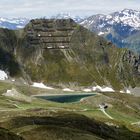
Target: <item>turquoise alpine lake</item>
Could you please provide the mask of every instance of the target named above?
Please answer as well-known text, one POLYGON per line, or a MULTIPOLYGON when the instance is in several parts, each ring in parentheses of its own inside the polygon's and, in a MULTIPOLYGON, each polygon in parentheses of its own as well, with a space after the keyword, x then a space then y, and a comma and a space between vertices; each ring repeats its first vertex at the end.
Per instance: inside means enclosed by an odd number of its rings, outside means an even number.
POLYGON ((71 95, 65 94, 67 95, 48 95, 36 96, 39 98, 51 101, 55 102, 64 103, 68 103, 77 102, 81 100, 83 98, 93 96, 96 94, 69 94, 71 95))

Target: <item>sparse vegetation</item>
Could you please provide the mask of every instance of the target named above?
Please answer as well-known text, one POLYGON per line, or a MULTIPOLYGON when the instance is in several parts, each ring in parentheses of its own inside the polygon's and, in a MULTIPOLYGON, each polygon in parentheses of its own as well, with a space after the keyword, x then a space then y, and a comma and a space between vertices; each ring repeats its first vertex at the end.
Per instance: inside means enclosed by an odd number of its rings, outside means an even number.
POLYGON ((10 76, 19 77, 20 76, 29 82, 34 81, 46 83, 58 88, 51 90, 49 90, 34 88, 23 82, 20 83, 18 77, 15 82, 11 82, 10 79, 0 83, 0 127, 2 127, 12 131, 12 133, 18 134, 26 140, 47 140, 45 139, 54 140, 58 139, 67 140, 71 139, 74 140, 95 140, 107 139, 118 140, 138 140, 140 137, 140 130, 139 125, 133 125, 131 124, 140 121, 140 99, 130 95, 115 93, 109 93, 99 94, 74 103, 64 104, 53 102, 33 97, 32 95, 37 95, 43 93, 58 94, 65 93, 57 87, 72 85, 79 87, 83 87, 97 85, 104 86, 102 85, 110 86, 119 91, 125 87, 134 87, 139 85, 139 73, 137 65, 133 64, 138 61, 134 54, 125 49, 119 49, 93 33, 90 32, 70 19, 66 20, 53 20, 37 19, 31 21, 25 28, 24 30, 12 31, 5 29, 0 29, 1 34, 0 35, 0 68, 8 71, 10 76), (105 112, 99 108, 99 104, 107 104, 108 108, 104 110, 105 112), (4 93, 13 88, 16 89, 9 94, 12 96, 6 96, 4 93), (112 117, 113 119, 107 117, 106 113, 112 117), (51 49, 46 48, 51 46, 51 49))

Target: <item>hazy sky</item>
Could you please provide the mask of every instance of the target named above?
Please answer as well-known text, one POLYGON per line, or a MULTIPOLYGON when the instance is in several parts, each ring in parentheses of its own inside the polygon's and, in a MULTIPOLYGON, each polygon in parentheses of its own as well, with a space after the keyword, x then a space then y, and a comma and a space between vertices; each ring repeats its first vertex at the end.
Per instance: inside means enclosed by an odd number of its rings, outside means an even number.
POLYGON ((112 12, 119 10, 121 10, 125 8, 129 8, 133 9, 140 10, 140 0, 0 0, 0 16, 3 17, 28 17, 32 18, 35 17, 39 17, 55 15, 58 13, 69 13, 72 15, 77 15, 81 16, 97 14, 98 13, 102 13, 104 14, 112 12))

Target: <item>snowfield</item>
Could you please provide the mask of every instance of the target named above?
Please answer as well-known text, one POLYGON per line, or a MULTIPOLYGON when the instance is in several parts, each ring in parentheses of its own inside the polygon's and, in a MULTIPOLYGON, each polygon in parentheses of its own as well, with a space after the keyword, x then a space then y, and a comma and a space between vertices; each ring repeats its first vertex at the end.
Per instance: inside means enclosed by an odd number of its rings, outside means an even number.
POLYGON ((95 91, 108 92, 115 92, 114 89, 113 89, 110 87, 103 87, 96 85, 98 86, 93 87, 92 90, 95 91))
POLYGON ((74 90, 68 88, 64 88, 63 91, 72 92, 74 92, 74 90))
POLYGON ((131 94, 131 91, 127 89, 125 90, 121 90, 120 93, 124 93, 131 94))
POLYGON ((106 87, 104 86, 102 87, 98 85, 97 86, 90 88, 83 89, 84 92, 91 92, 96 91, 99 92, 97 91, 104 92, 115 92, 115 90, 110 87, 106 87))
POLYGON ((0 80, 4 80, 8 79, 8 76, 5 72, 5 71, 0 70, 0 80))
POLYGON ((40 83, 34 82, 32 86, 35 87, 45 89, 55 89, 51 87, 49 87, 47 86, 42 83, 40 83))

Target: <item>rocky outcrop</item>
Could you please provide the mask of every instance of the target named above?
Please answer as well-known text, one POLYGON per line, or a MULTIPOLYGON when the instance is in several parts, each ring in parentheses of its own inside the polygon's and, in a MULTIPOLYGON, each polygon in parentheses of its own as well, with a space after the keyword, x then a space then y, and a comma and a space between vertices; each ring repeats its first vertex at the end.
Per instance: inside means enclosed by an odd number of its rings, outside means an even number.
MULTIPOLYGON (((116 89, 120 89, 122 88, 131 86, 132 87, 139 86, 139 82, 140 78, 139 74, 140 68, 140 63, 139 56, 125 49, 120 49, 116 47, 102 38, 95 34, 89 31, 83 27, 77 24, 71 19, 53 19, 49 20, 43 19, 37 19, 33 20, 26 26, 24 30, 12 31, 6 31, 12 34, 3 34, 7 37, 13 36, 11 40, 9 39, 8 49, 12 43, 13 51, 9 51, 14 57, 18 62, 22 76, 25 78, 32 79, 32 81, 42 82, 53 85, 61 85, 65 84, 69 85, 74 84, 77 86, 86 86, 97 85, 104 86, 102 85, 111 86, 116 89)), ((5 44, 1 47, 4 48, 5 44)), ((5 43, 3 39, 2 42, 5 43)))
POLYGON ((64 49, 69 48, 69 44, 73 33, 77 25, 72 19, 68 19, 50 20, 41 19, 43 20, 31 20, 30 24, 27 26, 26 26, 25 30, 27 34, 27 39, 29 44, 27 45, 35 46, 40 45, 38 46, 42 46, 43 49, 64 49))
POLYGON ((133 51, 128 51, 125 56, 123 60, 128 62, 133 68, 134 72, 137 72, 135 73, 140 74, 140 55, 137 55, 132 52, 133 51))
MULTIPOLYGON (((16 89, 12 88, 11 90, 7 90, 7 92, 2 94, 2 95, 7 97, 11 99, 13 99, 19 101, 30 103, 32 99, 31 98, 31 97, 26 96, 23 94, 19 93, 16 89)), ((16 105, 17 107, 19 106, 17 105, 16 105)))

